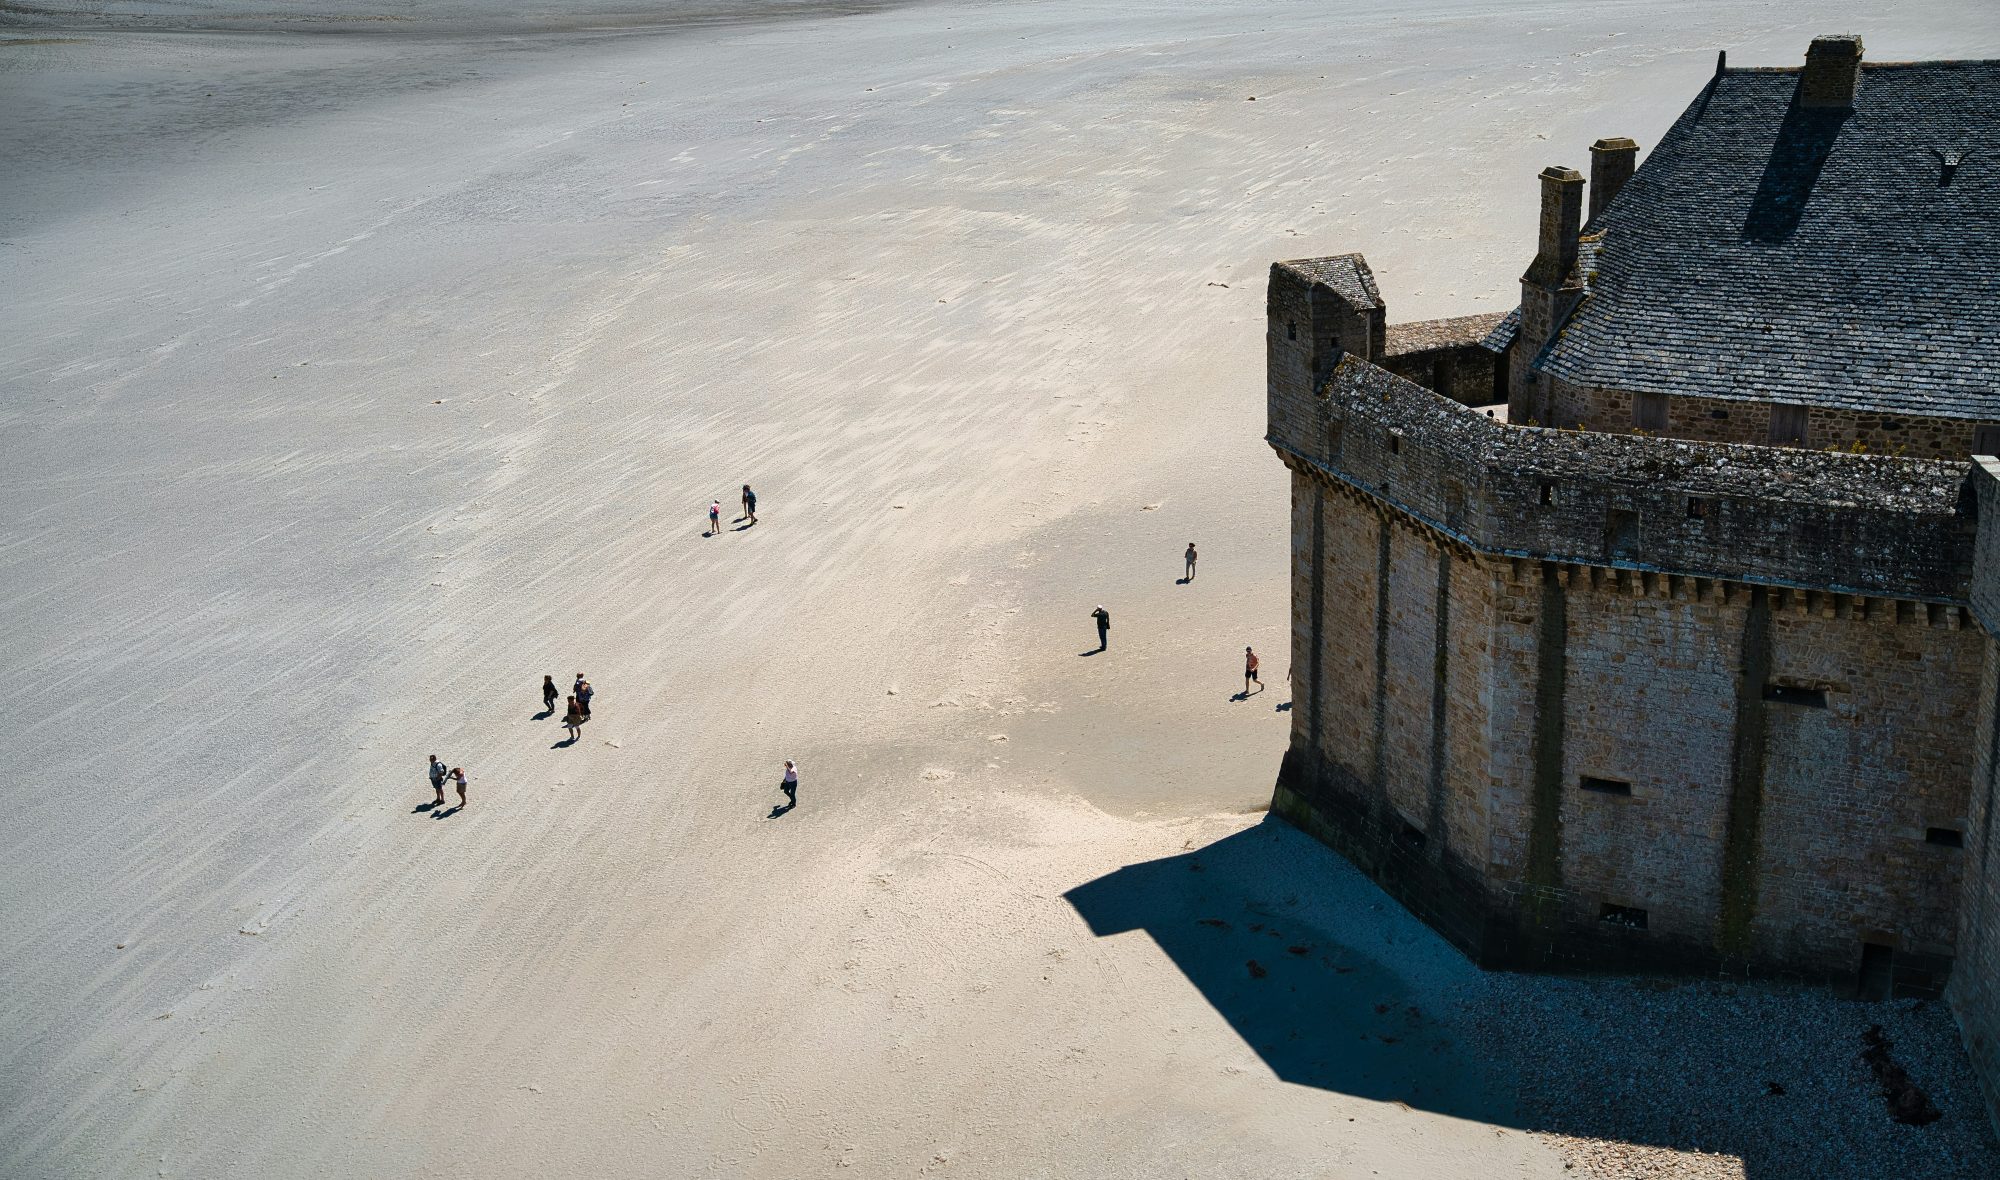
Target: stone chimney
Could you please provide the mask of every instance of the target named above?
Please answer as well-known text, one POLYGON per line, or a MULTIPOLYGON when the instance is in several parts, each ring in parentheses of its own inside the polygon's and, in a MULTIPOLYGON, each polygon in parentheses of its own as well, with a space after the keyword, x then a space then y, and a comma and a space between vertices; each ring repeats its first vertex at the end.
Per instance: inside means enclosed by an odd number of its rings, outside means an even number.
POLYGON ((1579 246, 1584 178, 1577 170, 1560 166, 1549 166, 1540 173, 1541 203, 1537 254, 1528 271, 1527 278, 1547 287, 1560 287, 1575 269, 1579 246))
POLYGON ((1548 424, 1553 422, 1549 388, 1532 369, 1532 362, 1583 295, 1578 263, 1585 178, 1574 169, 1553 165, 1540 172, 1541 206, 1537 254, 1523 276, 1519 326, 1509 353, 1509 401, 1511 422, 1548 424))
POLYGON ((1806 63, 1798 85, 1796 102, 1799 107, 1813 109, 1852 109, 1859 86, 1863 47, 1859 35, 1829 35, 1814 38, 1806 54, 1806 63))
POLYGON ((1633 139, 1619 137, 1598 139, 1591 147, 1591 173, 1589 183, 1589 220, 1594 222, 1635 172, 1638 146, 1633 139))

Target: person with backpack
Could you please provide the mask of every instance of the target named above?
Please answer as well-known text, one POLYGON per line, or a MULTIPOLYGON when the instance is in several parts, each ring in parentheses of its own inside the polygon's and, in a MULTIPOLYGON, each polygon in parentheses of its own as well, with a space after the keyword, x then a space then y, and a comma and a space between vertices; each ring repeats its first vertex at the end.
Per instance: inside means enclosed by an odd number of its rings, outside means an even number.
POLYGON ((742 487, 742 503, 745 516, 750 525, 755 525, 757 521, 756 511, 757 497, 749 484, 745 483, 742 487))

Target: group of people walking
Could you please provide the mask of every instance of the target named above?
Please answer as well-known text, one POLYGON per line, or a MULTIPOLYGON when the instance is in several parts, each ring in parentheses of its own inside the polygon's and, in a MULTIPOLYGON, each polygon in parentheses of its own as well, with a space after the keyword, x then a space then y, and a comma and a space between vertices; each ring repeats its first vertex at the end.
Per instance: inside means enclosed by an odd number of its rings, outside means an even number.
MULTIPOLYGON (((757 497, 751 486, 746 483, 741 488, 742 515, 736 519, 747 522, 743 527, 747 528, 758 523, 756 511, 757 497)), ((709 530, 706 536, 714 536, 720 533, 720 514, 722 510, 719 500, 712 500, 708 508, 709 530)))
MULTIPOLYGON (((1251 646, 1245 645, 1244 692, 1236 699, 1243 699, 1252 694, 1251 685, 1255 685, 1260 693, 1263 687, 1259 678, 1260 660, 1251 646)), ((1089 613, 1098 634, 1098 646, 1094 651, 1081 654, 1091 655, 1108 650, 1108 635, 1111 624, 1110 614, 1104 605, 1099 604, 1089 613)), ((1184 575, 1179 584, 1191 583, 1196 575, 1198 556, 1196 544, 1190 540, 1184 552, 1184 575)))
MULTIPOLYGON (((569 734, 568 745, 580 740, 581 726, 590 720, 594 688, 580 671, 567 697, 563 725, 569 734)), ((428 778, 435 792, 435 801, 420 811, 444 806, 446 785, 455 785, 461 809, 466 805, 468 776, 463 767, 449 767, 434 754, 428 756, 428 778)), ((796 806, 799 778, 797 766, 793 760, 786 759, 779 788, 788 801, 774 815, 783 813, 796 806)), ((560 692, 551 675, 545 675, 541 689, 545 717, 553 714, 560 692)))
POLYGON ((431 808, 442 807, 445 803, 445 789, 448 782, 456 786, 460 809, 467 805, 467 773, 462 767, 449 768, 433 753, 429 758, 428 775, 435 792, 435 799, 431 808))
MULTIPOLYGON (((570 745, 581 739, 581 726, 590 720, 594 688, 580 671, 567 698, 563 722, 570 745)), ((436 795, 433 807, 443 806, 446 783, 455 785, 461 809, 467 804, 467 775, 463 767, 448 767, 434 754, 429 756, 428 774, 436 795)), ((773 818, 790 810, 797 805, 799 774, 795 761, 786 759, 779 787, 787 802, 773 811, 773 818)), ((1261 691, 1258 655, 1246 644, 1243 697, 1250 696, 1253 683, 1261 691)), ((1108 637, 1111 623, 1109 611, 1100 603, 1091 613, 1098 635, 1098 652, 1108 650, 1108 637)), ((545 675, 541 689, 545 717, 554 713, 558 698, 563 695, 550 675, 545 675)), ((742 486, 743 519, 753 526, 756 522, 756 495, 748 483, 742 486)), ((1197 549, 1191 541, 1184 552, 1185 583, 1192 581, 1196 573, 1197 549)), ((708 510, 711 536, 720 531, 720 503, 712 500, 708 510)))
MULTIPOLYGON (((567 698, 563 724, 569 735, 569 741, 573 743, 580 739, 581 726, 591 718, 591 702, 595 689, 580 671, 576 675, 571 694, 567 698)), ((545 675, 542 693, 546 714, 554 714, 556 699, 560 694, 551 676, 545 675)))

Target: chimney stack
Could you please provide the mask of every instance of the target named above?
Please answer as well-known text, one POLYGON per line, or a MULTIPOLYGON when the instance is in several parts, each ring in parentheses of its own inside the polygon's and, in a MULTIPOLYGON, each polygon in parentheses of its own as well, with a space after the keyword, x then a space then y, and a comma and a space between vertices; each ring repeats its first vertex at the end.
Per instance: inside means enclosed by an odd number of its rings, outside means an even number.
POLYGON ((1635 172, 1638 146, 1631 138, 1600 138, 1591 147, 1591 173, 1589 183, 1589 221, 1594 222, 1635 172))
POLYGON ((1578 255, 1584 179, 1575 169, 1552 165, 1540 172, 1541 194, 1538 251, 1526 278, 1550 289, 1561 287, 1574 271, 1578 255))
POLYGON ((1858 89, 1863 48, 1859 35, 1829 35, 1817 37, 1812 41, 1806 55, 1806 63, 1799 82, 1796 101, 1799 108, 1852 110, 1858 89))

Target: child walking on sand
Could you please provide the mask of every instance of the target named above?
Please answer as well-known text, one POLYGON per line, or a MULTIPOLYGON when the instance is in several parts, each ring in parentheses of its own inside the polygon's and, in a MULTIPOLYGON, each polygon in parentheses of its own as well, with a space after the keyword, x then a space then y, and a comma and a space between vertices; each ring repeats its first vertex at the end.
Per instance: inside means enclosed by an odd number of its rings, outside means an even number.
POLYGON ((719 501, 711 501, 708 510, 710 526, 709 537, 720 533, 720 506, 719 501))
POLYGON ((1259 678, 1259 659, 1252 648, 1246 645, 1245 654, 1245 672, 1244 697, 1251 695, 1250 686, 1254 683, 1258 685, 1259 692, 1262 688, 1259 678))

